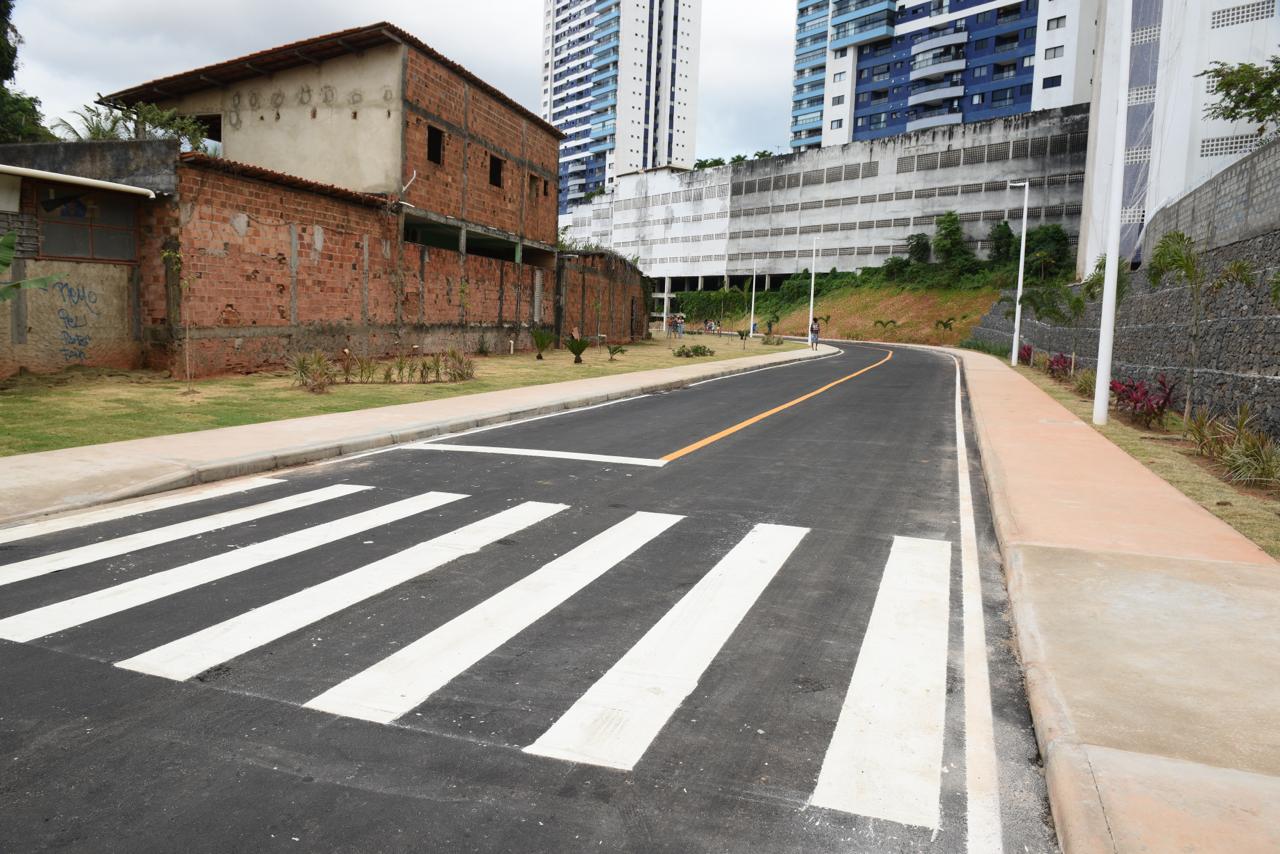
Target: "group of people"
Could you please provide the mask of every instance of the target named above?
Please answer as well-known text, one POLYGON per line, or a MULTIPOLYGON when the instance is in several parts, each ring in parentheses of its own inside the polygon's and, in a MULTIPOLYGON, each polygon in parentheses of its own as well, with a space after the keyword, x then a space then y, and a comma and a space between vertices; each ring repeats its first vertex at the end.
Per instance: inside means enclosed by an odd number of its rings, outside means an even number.
MULTIPOLYGON (((682 313, 677 313, 666 316, 666 338, 678 338, 683 337, 686 323, 686 316, 682 313)), ((815 318, 810 324, 808 332, 808 345, 813 349, 817 348, 820 331, 820 325, 819 320, 815 318)), ((720 331, 718 324, 709 319, 704 321, 704 332, 711 334, 720 331)), ((751 334, 755 334, 757 326, 753 324, 751 334)))
POLYGON ((675 313, 667 316, 666 321, 666 337, 670 338, 674 337, 678 338, 683 337, 686 319, 684 313, 675 313))

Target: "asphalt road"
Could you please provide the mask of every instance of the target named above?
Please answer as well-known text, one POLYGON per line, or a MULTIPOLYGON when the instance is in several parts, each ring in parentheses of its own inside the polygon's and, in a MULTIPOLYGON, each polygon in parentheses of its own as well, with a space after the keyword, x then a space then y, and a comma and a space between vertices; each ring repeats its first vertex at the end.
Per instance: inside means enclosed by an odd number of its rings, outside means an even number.
POLYGON ((0 851, 836 852, 1056 851, 1019 671, 1010 649, 1002 578, 972 437, 958 454, 956 366, 948 356, 911 350, 848 345, 832 357, 230 484, 148 500, 141 511, 0 533, 0 851))

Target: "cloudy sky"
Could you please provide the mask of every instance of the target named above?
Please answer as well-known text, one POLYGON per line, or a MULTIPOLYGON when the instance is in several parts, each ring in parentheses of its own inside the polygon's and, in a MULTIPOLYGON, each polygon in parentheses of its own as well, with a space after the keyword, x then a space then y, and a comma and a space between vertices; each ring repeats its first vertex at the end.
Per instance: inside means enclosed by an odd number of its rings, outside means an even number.
MULTIPOLYGON (((23 38, 16 87, 40 98, 48 122, 94 100, 96 93, 117 91, 137 83, 312 36, 385 19, 398 25, 538 112, 542 0, 305 0, 225 0, 183 3, 172 0, 17 0, 13 21, 23 38)), ((704 0, 697 148, 699 156, 727 156, 764 149, 787 150, 794 0, 704 0)))

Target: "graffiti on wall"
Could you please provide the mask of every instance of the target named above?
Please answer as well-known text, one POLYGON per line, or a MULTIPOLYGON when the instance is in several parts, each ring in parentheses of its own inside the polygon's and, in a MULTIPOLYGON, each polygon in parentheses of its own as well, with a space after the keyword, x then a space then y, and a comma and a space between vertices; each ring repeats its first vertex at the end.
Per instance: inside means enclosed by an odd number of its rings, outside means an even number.
POLYGON ((95 290, 63 281, 58 281, 52 286, 62 303, 58 310, 60 344, 58 351, 65 362, 85 361, 93 338, 87 331, 91 317, 99 317, 98 296, 95 290))

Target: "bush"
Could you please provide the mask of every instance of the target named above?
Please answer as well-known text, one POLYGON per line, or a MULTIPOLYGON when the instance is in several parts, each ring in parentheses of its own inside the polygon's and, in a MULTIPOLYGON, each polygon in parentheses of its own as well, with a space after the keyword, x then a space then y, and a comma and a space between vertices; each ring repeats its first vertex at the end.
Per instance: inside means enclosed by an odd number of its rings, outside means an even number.
POLYGON ((1157 378, 1157 383, 1154 388, 1144 381, 1137 381, 1130 379, 1112 381, 1110 387, 1117 409, 1125 413, 1138 425, 1149 428, 1158 423, 1163 423, 1166 412, 1172 402, 1177 383, 1170 383, 1162 373, 1157 378))
POLYGON ((302 387, 313 393, 319 394, 326 393, 336 379, 336 370, 333 364, 324 353, 317 350, 306 354, 295 354, 291 361, 290 366, 295 385, 302 387))
POLYGON ((1072 359, 1070 355, 1063 353, 1057 353, 1048 359, 1046 367, 1047 374, 1062 381, 1070 376, 1072 367, 1072 359))
POLYGON ((1018 362, 1021 364, 1031 365, 1033 360, 1034 348, 1029 344, 1023 344, 1019 347, 1018 356, 1018 362))
POLYGON ((1236 435, 1234 443, 1221 453, 1220 463, 1227 479, 1234 483, 1257 487, 1271 487, 1280 486, 1280 447, 1268 436, 1255 430, 1247 430, 1236 435))
POLYGON ((365 357, 357 357, 356 362, 358 381, 362 384, 367 384, 372 382, 374 378, 377 366, 376 362, 369 358, 365 357))
POLYGON ((554 343, 555 337, 554 333, 550 330, 544 327, 533 327, 531 330, 531 336, 537 353, 536 360, 543 360, 543 352, 554 343))
POLYGON ((766 335, 762 340, 762 344, 766 346, 778 346, 786 342, 783 337, 776 335, 766 335))
POLYGON ((627 348, 621 345, 606 345, 609 353, 609 361, 616 361, 616 357, 626 353, 627 348))
POLYGON ((1035 351, 1032 357, 1031 363, 1033 368, 1043 371, 1048 371, 1049 356, 1047 352, 1043 351, 1035 351))
POLYGON ((682 357, 686 358, 697 357, 713 356, 716 352, 711 348, 701 344, 683 345, 673 351, 673 353, 676 357, 682 357))
POLYGON ((970 338, 963 341, 959 342, 958 347, 985 353, 1007 360, 1010 355, 1010 349, 1008 345, 1003 345, 985 341, 970 338))
POLYGON ((566 347, 574 356, 574 363, 579 364, 583 363, 581 356, 590 346, 590 341, 586 338, 580 338, 568 337, 565 343, 566 347))
POLYGON ((453 383, 472 379, 475 375, 475 360, 455 349, 450 349, 443 358, 443 371, 449 382, 453 383))
POLYGON ((1091 369, 1083 369, 1076 373, 1074 381, 1074 390, 1079 394, 1086 397, 1092 396, 1095 390, 1096 378, 1096 372, 1091 369))

